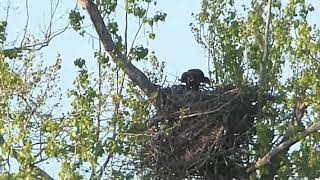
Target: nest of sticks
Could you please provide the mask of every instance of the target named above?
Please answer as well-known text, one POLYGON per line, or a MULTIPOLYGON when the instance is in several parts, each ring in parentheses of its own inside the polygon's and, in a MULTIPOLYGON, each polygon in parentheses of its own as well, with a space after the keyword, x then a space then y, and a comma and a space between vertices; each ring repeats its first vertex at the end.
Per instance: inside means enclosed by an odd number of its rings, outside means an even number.
POLYGON ((254 122, 257 110, 257 89, 253 87, 239 88, 230 85, 222 87, 197 91, 186 90, 182 85, 176 85, 169 88, 162 88, 159 103, 156 105, 158 110, 157 115, 148 121, 148 127, 152 137, 145 148, 143 150, 145 155, 143 165, 152 170, 153 176, 157 179, 179 179, 188 178, 211 179, 230 179, 235 178, 239 179, 246 178, 244 167, 245 162, 243 155, 247 149, 255 133, 254 122))

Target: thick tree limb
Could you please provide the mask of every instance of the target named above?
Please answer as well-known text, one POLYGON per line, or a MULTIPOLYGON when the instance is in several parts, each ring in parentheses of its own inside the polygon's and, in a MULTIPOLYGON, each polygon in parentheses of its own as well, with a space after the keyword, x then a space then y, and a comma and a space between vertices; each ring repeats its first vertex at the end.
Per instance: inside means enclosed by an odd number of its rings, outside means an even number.
MULTIPOLYGON (((38 179, 39 178, 47 180, 55 180, 43 170, 40 168, 34 165, 31 165, 31 167, 35 169, 37 171, 35 175, 36 177, 34 178, 38 179)), ((2 135, 0 135, 0 145, 2 145, 6 142, 5 141, 2 135)), ((13 157, 16 159, 18 159, 18 155, 17 151, 13 150, 13 157)))
POLYGON ((259 168, 271 163, 272 163, 272 159, 278 155, 278 154, 288 150, 290 147, 299 141, 312 133, 314 133, 320 131, 320 124, 318 123, 316 123, 311 126, 295 136, 283 142, 277 146, 271 151, 264 156, 264 157, 260 159, 252 166, 247 169, 247 172, 252 172, 259 168))
MULTIPOLYGON (((293 136, 299 132, 299 125, 305 113, 306 109, 308 106, 307 104, 303 102, 300 98, 297 99, 299 99, 293 109, 292 120, 289 125, 282 139, 277 145, 279 145, 288 140, 289 140, 289 138, 293 136)), ((264 175, 263 179, 273 179, 277 173, 281 165, 281 162, 285 159, 287 159, 286 154, 290 147, 288 147, 288 148, 279 153, 274 157, 272 158, 271 162, 272 163, 267 165, 270 167, 270 173, 264 175)))
POLYGON ((112 39, 111 35, 106 26, 101 15, 98 10, 97 6, 93 2, 92 0, 78 0, 87 11, 93 23, 97 33, 106 51, 113 57, 113 61, 115 62, 118 67, 120 67, 133 82, 142 89, 142 91, 146 93, 148 97, 151 97, 157 93, 157 86, 150 81, 145 74, 136 67, 128 60, 127 56, 120 51, 116 46, 112 39))

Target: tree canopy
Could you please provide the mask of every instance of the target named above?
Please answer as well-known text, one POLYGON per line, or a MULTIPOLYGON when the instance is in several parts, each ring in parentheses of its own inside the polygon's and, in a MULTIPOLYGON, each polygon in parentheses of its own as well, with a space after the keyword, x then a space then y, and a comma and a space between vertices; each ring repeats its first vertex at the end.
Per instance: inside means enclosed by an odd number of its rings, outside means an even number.
MULTIPOLYGON (((80 0, 68 9, 68 13, 59 14, 57 10, 61 0, 46 0, 51 3, 48 24, 41 35, 29 31, 29 11, 35 11, 28 7, 29 0, 25 0, 26 14, 26 22, 20 36, 12 41, 8 36, 15 36, 8 29, 13 22, 7 19, 11 12, 10 0, 0 6, 5 10, 1 12, 0 27, 0 165, 1 178, 34 179, 38 178, 51 179, 57 178, 64 179, 155 179, 154 170, 142 167, 143 159, 142 149, 149 143, 151 138, 148 127, 148 119, 157 118, 159 104, 163 103, 161 89, 177 85, 166 80, 165 64, 156 57, 162 52, 150 51, 148 44, 138 40, 140 34, 147 42, 158 38, 155 29, 165 23, 168 14, 157 6, 157 0, 80 0), (66 92, 62 91, 64 85, 62 68, 63 55, 58 54, 51 65, 42 54, 53 41, 67 31, 71 31, 80 38, 91 39, 94 46, 92 50, 93 60, 82 57, 73 60, 73 68, 77 73, 66 92), (68 21, 67 25, 55 22, 61 19, 68 21), (52 167, 58 169, 58 173, 51 171, 52 167)), ((208 74, 214 84, 209 88, 218 89, 230 84, 241 89, 247 87, 257 87, 257 113, 253 121, 254 135, 241 156, 244 163, 243 173, 253 178, 267 179, 296 177, 313 179, 320 177, 320 33, 319 22, 313 22, 320 10, 320 3, 316 1, 294 0, 257 0, 245 1, 223 0, 202 0, 200 10, 192 14, 193 20, 189 25, 196 41, 207 57, 208 74), (266 93, 272 97, 272 101, 264 99, 266 93)), ((177 111, 178 117, 185 117, 184 111, 177 111)), ((164 126, 156 132, 165 134, 166 130, 164 126)), ((72 44, 76 51, 78 44, 72 44)))

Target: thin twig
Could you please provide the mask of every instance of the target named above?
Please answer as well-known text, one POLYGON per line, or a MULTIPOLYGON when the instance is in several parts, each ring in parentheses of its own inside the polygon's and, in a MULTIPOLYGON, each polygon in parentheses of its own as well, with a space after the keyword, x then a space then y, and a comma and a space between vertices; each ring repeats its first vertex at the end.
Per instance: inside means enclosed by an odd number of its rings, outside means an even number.
POLYGON ((128 53, 127 55, 128 49, 127 50, 128 46, 127 48, 128 41, 128 37, 127 39, 128 31, 128 14, 129 13, 125 12, 125 27, 124 38, 125 42, 124 43, 124 51, 125 51, 124 53, 127 57, 128 53))
POLYGON ((24 32, 23 37, 21 41, 20 46, 23 47, 24 39, 25 41, 27 30, 28 32, 29 17, 29 9, 28 0, 25 0, 26 12, 26 22, 24 32))
MULTIPOLYGON (((133 40, 130 47, 130 50, 133 48, 134 44, 141 29, 144 23, 142 22, 141 21, 138 29, 139 30, 137 30, 133 40)), ((148 2, 147 9, 145 15, 146 17, 149 9, 149 4, 148 2)))

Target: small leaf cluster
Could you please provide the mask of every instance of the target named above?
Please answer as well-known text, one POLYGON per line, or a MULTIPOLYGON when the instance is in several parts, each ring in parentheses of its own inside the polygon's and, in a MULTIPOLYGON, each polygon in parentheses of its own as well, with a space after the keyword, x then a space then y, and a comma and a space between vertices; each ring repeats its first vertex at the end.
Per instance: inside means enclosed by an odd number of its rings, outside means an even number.
POLYGON ((101 3, 97 5, 102 9, 99 10, 103 13, 110 14, 116 11, 117 4, 118 6, 117 0, 102 0, 98 2, 101 3))
MULTIPOLYGON (((79 31, 82 29, 82 24, 85 17, 82 15, 81 15, 79 11, 75 10, 71 10, 71 12, 69 14, 69 18, 70 24, 73 29, 78 32, 79 31)), ((82 31, 81 30, 80 35, 83 35, 84 31, 82 31)))
POLYGON ((7 21, 0 21, 0 45, 3 45, 6 40, 6 33, 7 21))
POLYGON ((143 46, 137 46, 133 48, 132 48, 129 54, 130 59, 135 59, 133 60, 139 61, 144 59, 147 58, 148 52, 149 52, 148 48, 144 48, 143 46))

